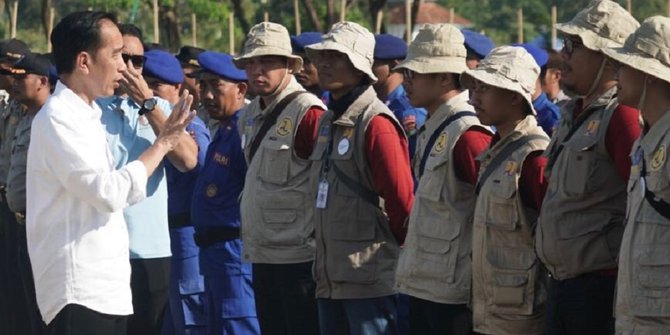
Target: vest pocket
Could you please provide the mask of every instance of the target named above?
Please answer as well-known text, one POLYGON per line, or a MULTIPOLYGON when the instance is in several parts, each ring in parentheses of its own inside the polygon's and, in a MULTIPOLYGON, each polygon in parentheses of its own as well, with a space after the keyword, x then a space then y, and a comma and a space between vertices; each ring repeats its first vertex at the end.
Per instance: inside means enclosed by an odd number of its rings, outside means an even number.
POLYGON ((534 308, 535 291, 537 283, 537 274, 536 257, 533 251, 523 249, 505 248, 501 247, 493 248, 489 246, 487 252, 487 259, 491 266, 491 276, 489 280, 490 298, 490 312, 502 314, 532 315, 534 308))
POLYGON ((300 235, 300 227, 296 226, 296 222, 299 217, 298 211, 304 200, 302 195, 298 194, 284 194, 280 197, 274 197, 271 201, 269 200, 263 205, 261 209, 263 220, 263 227, 259 237, 261 243, 266 245, 287 246, 300 245, 306 237, 300 235))
POLYGON ((415 262, 413 274, 418 277, 438 279, 449 283, 453 283, 455 279, 455 273, 459 247, 459 240, 457 239, 461 234, 461 224, 453 221, 448 217, 439 217, 433 216, 432 219, 430 217, 422 218, 417 227, 417 257, 421 258, 415 262))
POLYGON ((580 139, 566 143, 564 152, 567 156, 565 163, 569 168, 562 167, 563 172, 561 178, 563 182, 564 189, 567 194, 581 195, 587 192, 590 179, 591 172, 596 159, 595 154, 595 147, 598 141, 595 139, 580 139))
POLYGON ((509 181, 494 180, 491 182, 495 185, 491 189, 491 194, 489 204, 489 208, 486 214, 486 224, 496 228, 511 231, 516 230, 519 219, 516 199, 515 196, 517 191, 515 182, 509 181))
POLYGON ((262 160, 259 175, 260 179, 265 182, 275 184, 284 184, 288 180, 289 166, 291 159, 292 150, 288 144, 282 142, 266 140, 262 147, 262 160))
POLYGON ((649 317, 670 317, 670 247, 659 245, 649 245, 641 248, 638 260, 639 268, 635 275, 639 284, 632 296, 635 302, 632 307, 633 313, 638 316, 649 317))

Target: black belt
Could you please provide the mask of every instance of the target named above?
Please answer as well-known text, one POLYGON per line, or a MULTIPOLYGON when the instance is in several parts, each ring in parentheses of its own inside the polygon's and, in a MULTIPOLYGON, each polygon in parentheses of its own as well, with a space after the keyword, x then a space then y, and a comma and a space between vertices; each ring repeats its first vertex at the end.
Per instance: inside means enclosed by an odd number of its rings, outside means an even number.
POLYGON ((238 227, 213 227, 194 233, 194 239, 197 246, 203 248, 208 247, 216 243, 226 241, 232 240, 240 238, 240 231, 238 227))
POLYGON ((168 224, 170 229, 179 228, 190 226, 192 226, 192 223, 190 221, 190 212, 185 213, 172 215, 169 215, 168 220, 168 224))

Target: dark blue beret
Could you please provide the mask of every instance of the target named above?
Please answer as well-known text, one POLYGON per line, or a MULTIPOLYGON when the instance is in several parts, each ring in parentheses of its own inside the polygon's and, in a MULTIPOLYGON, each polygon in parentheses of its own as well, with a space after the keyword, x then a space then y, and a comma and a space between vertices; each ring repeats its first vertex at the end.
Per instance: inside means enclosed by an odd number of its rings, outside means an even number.
POLYGON ((234 81, 246 81, 247 77, 245 71, 239 69, 234 65, 232 56, 228 54, 210 51, 206 51, 199 54, 198 61, 202 69, 202 71, 211 73, 226 79, 234 81))
POLYGON ((474 53, 482 59, 485 58, 492 49, 495 48, 495 45, 491 39, 484 35, 478 33, 471 30, 464 29, 462 32, 464 36, 465 40, 465 45, 468 49, 474 53))
POLYGON ((404 40, 392 35, 388 34, 380 34, 375 36, 374 59, 386 60, 405 59, 407 55, 408 47, 404 40))
POLYGON ((517 43, 511 45, 513 46, 523 47, 534 59, 540 68, 547 64, 549 56, 547 51, 532 44, 526 43, 521 44, 517 43))
POLYGON ((304 32, 299 35, 295 36, 291 36, 291 42, 293 53, 304 53, 305 46, 322 42, 322 33, 318 32, 304 32))
POLYGON ((184 74, 179 62, 172 53, 158 49, 154 49, 145 53, 145 62, 143 70, 143 75, 153 77, 161 81, 171 84, 181 84, 184 79, 184 74))

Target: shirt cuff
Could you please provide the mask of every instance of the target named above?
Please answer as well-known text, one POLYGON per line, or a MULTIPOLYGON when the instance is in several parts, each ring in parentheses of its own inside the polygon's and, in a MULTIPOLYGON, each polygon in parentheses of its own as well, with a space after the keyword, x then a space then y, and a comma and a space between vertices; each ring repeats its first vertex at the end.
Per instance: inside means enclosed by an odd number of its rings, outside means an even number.
POLYGON ((128 172, 131 185, 128 196, 127 201, 129 205, 135 204, 145 199, 146 197, 146 189, 148 177, 145 164, 138 160, 134 160, 122 168, 128 172))

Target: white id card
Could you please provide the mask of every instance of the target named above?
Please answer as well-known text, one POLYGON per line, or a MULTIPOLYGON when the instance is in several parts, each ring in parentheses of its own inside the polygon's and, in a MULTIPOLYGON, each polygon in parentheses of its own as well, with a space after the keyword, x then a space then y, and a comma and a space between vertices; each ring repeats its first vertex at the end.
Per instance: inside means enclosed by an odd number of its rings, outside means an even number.
POLYGON ((325 209, 327 204, 327 201, 329 185, 327 180, 323 180, 319 183, 318 188, 317 199, 316 204, 316 208, 321 209, 325 209))

